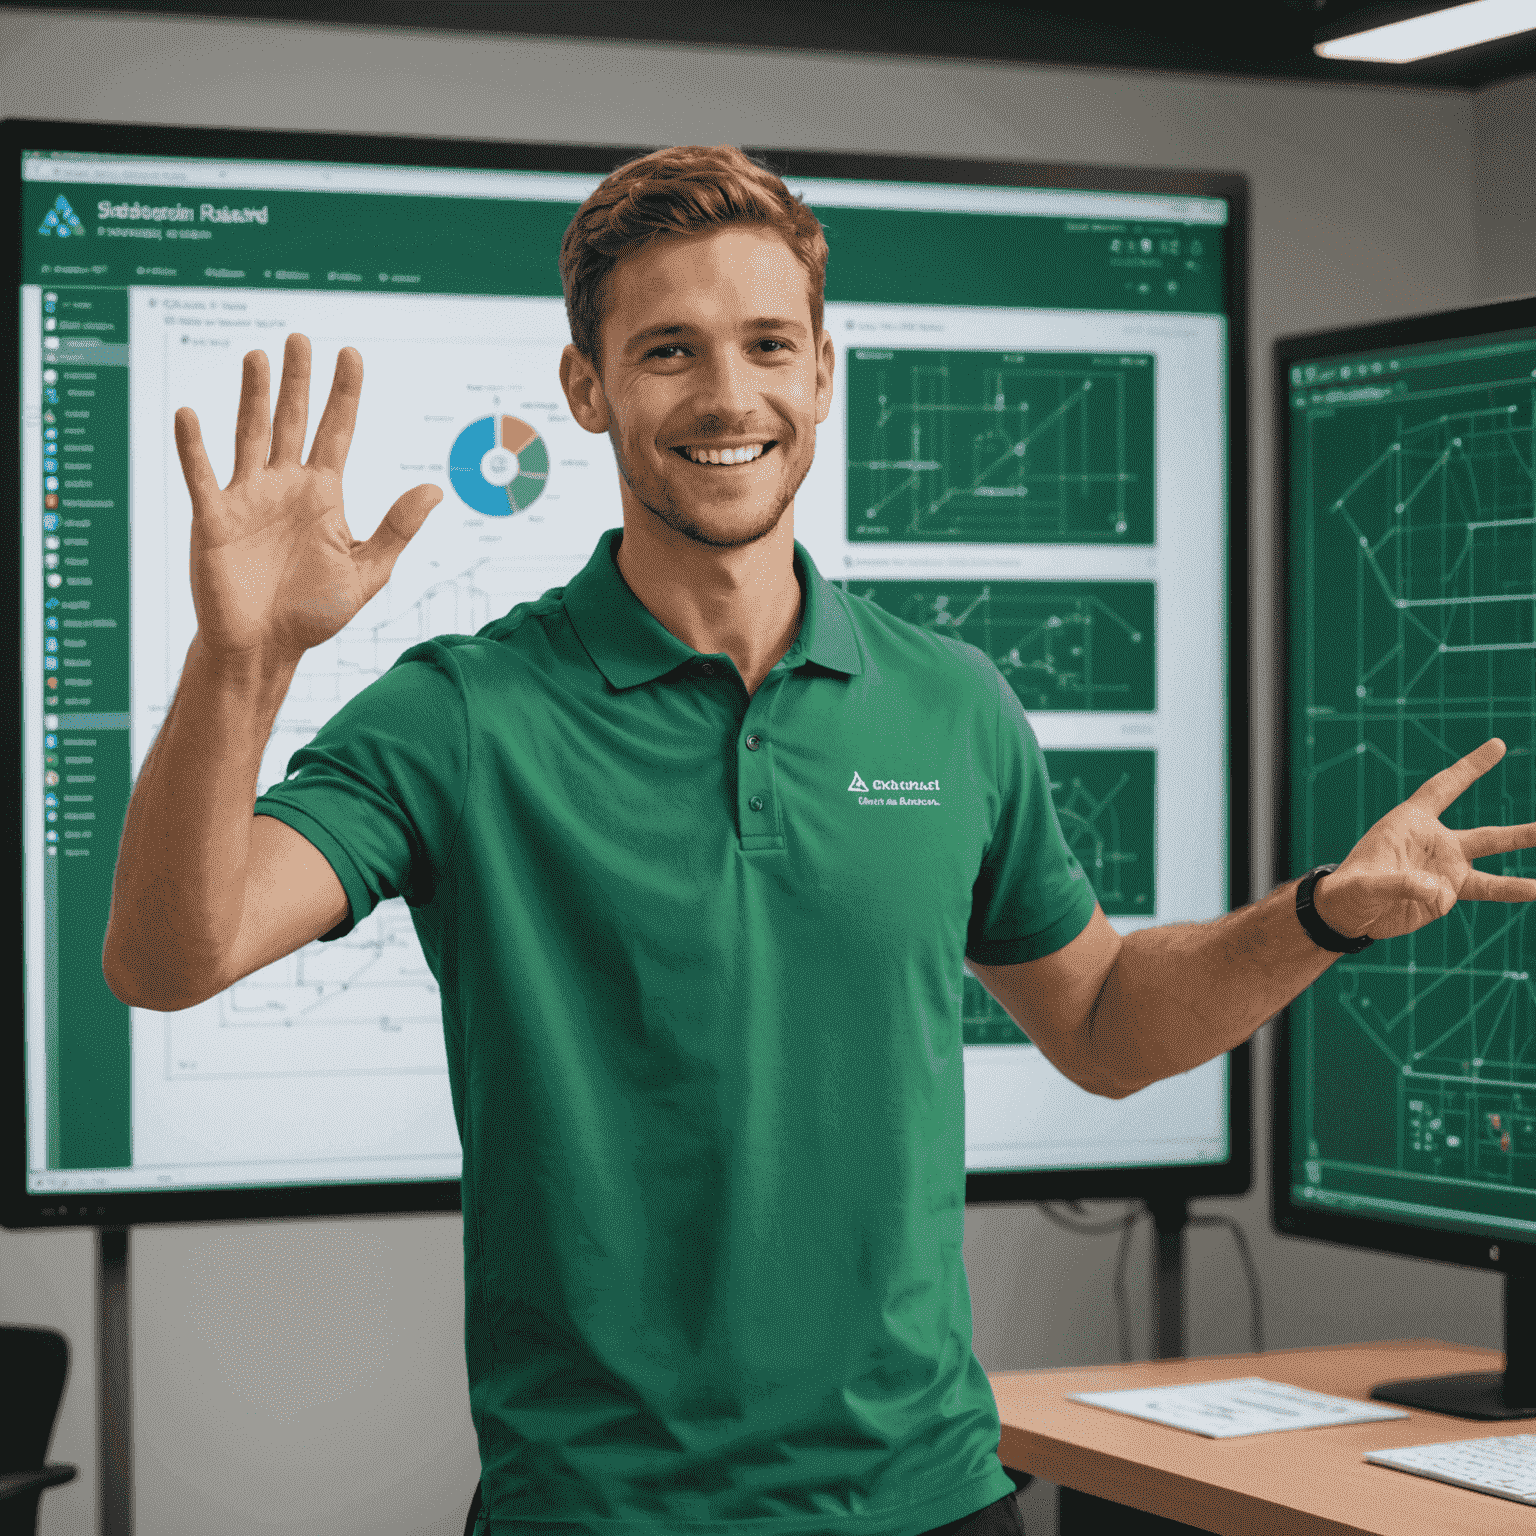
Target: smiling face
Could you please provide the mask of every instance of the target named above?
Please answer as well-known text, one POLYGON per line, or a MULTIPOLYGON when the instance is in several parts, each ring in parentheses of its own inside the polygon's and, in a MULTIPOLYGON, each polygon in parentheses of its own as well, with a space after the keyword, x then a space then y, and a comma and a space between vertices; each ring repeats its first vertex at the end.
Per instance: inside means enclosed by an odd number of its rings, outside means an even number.
POLYGON ((644 510, 693 542, 723 549, 749 544, 772 532, 787 511, 813 460, 816 428, 830 408, 834 350, 829 336, 813 331, 806 270, 781 238, 758 226, 734 225, 696 235, 660 237, 619 261, 607 279, 601 326, 601 368, 568 346, 560 373, 573 413, 586 430, 608 432, 619 467, 627 518, 644 510))

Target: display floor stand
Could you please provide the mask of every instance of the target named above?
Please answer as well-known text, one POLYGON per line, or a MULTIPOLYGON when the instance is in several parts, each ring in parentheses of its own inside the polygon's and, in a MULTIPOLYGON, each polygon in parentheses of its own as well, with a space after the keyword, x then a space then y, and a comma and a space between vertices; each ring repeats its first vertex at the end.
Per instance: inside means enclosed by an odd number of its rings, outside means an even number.
POLYGON ((131 1411, 132 1402, 128 1278, 129 1228, 97 1228, 97 1308, 100 1516, 100 1536, 131 1536, 133 1523, 131 1411))

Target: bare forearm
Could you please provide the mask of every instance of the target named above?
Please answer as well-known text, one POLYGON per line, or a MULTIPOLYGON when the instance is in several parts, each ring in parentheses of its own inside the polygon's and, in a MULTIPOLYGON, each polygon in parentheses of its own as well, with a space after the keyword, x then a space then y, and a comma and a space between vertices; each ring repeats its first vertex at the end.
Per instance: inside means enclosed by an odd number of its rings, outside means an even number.
POLYGON ((217 976, 239 930, 245 896, 255 793, 261 758, 294 672, 293 663, 218 660, 194 637, 173 704, 140 773, 129 804, 118 859, 103 963, 109 984, 126 1001, 162 1009, 184 1006, 208 993, 208 978, 217 976))
POLYGON ((1236 1046, 1316 980, 1336 957, 1315 945, 1298 922, 1295 910, 1295 883, 1287 884, 1255 904, 1210 922, 1143 929, 1126 936, 1094 1008, 1090 1026, 1093 1055, 1112 1067, 1117 1086, 1125 1093, 1192 1068, 1236 1046))

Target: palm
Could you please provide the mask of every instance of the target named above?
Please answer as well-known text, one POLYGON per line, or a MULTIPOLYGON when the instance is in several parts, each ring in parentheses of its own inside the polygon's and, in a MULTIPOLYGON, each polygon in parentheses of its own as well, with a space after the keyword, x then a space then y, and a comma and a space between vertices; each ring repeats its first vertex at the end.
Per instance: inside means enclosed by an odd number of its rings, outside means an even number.
POLYGON ((203 643, 222 655, 266 654, 292 659, 338 632, 387 579, 394 560, 441 495, 435 486, 419 486, 398 500, 367 542, 353 539, 342 508, 341 475, 356 418, 362 370, 357 352, 344 348, 308 462, 300 462, 308 415, 309 347, 304 337, 289 337, 276 413, 268 424, 266 359, 260 352, 247 356, 236 435, 235 471, 228 486, 220 489, 204 452, 195 415, 187 409, 177 415, 177 440, 193 505, 191 580, 203 643))
POLYGON ((233 483, 194 525, 192 584, 205 640, 238 652, 266 642, 285 652, 300 652, 330 637, 346 623, 368 598, 355 557, 336 478, 299 465, 265 472, 254 481, 233 483))
POLYGON ((1530 901, 1536 898, 1536 880, 1475 870, 1473 860, 1536 846, 1536 823, 1506 827, 1485 827, 1459 831, 1446 828, 1439 818, 1461 794, 1505 756, 1504 743, 1494 739, 1435 776, 1367 831, 1337 870, 1319 886, 1321 916, 1342 933, 1384 939, 1410 933, 1447 914, 1458 900, 1530 901))

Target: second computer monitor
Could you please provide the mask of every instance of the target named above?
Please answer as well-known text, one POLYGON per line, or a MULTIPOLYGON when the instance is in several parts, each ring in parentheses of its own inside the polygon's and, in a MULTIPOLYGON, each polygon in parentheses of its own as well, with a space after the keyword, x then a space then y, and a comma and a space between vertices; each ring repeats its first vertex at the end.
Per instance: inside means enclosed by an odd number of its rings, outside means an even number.
MULTIPOLYGON (((1428 778, 1492 736, 1505 740, 1508 755, 1444 814, 1450 827, 1536 821, 1536 300, 1521 301, 1287 340, 1277 346, 1276 389, 1285 436, 1281 491, 1287 526, 1287 763, 1281 876, 1340 859, 1373 822, 1428 778)), ((1343 958, 1290 1009, 1277 1074, 1274 1211, 1282 1231, 1528 1273, 1536 1264, 1536 917, 1529 906, 1466 902, 1423 930, 1343 958)), ((1536 851, 1478 861, 1489 872, 1536 875, 1536 851)))

